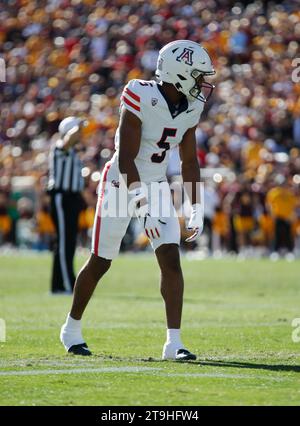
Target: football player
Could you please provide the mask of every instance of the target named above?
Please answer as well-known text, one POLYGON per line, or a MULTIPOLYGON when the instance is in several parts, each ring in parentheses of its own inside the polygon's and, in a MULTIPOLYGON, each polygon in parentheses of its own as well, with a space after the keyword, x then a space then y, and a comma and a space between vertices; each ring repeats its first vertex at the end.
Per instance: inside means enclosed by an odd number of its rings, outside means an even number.
POLYGON ((91 353, 82 336, 81 325, 81 318, 99 280, 109 270, 112 261, 118 254, 121 242, 131 219, 131 215, 104 215, 104 210, 119 191, 123 190, 120 181, 125 176, 129 199, 134 205, 135 212, 142 224, 154 250, 161 272, 161 293, 165 303, 167 330, 167 334, 162 353, 162 359, 181 360, 193 360, 197 357, 186 349, 181 339, 180 333, 184 285, 179 254, 180 232, 179 223, 171 201, 170 189, 159 203, 171 205, 171 214, 161 217, 151 214, 151 205, 154 201, 145 189, 154 182, 160 185, 166 182, 166 172, 170 149, 179 145, 182 167, 182 178, 185 183, 189 182, 190 190, 188 195, 192 206, 191 215, 188 226, 191 231, 190 241, 194 240, 201 232, 203 228, 202 210, 199 198, 199 189, 200 173, 196 153, 195 131, 205 104, 214 86, 205 81, 205 77, 215 74, 209 54, 200 44, 186 40, 179 40, 168 44, 160 50, 156 71, 157 81, 130 80, 124 89, 121 97, 120 120, 115 139, 116 151, 112 159, 105 165, 99 187, 99 195, 94 224, 91 256, 79 273, 76 281, 72 307, 60 334, 61 341, 68 352, 81 355, 90 355, 91 353))

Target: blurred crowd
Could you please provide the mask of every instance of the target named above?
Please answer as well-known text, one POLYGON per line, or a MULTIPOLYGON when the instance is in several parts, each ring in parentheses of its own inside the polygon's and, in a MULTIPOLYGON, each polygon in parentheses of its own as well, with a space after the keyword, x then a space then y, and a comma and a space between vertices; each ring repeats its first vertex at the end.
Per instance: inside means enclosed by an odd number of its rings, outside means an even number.
MULTIPOLYGON (((205 185, 205 232, 200 244, 212 252, 241 252, 259 246, 267 253, 284 251, 291 253, 300 247, 300 84, 292 80, 292 60, 300 56, 300 10, 298 1, 267 2, 263 1, 234 2, 225 0, 150 0, 146 2, 137 0, 1 0, 0 5, 0 57, 6 61, 6 82, 0 85, 0 245, 5 243, 40 249, 50 249, 55 231, 49 215, 49 202, 46 191, 49 148, 57 136, 58 123, 66 116, 74 115, 86 118, 89 124, 82 130, 81 155, 85 165, 82 172, 86 182, 80 219, 80 245, 89 245, 96 199, 96 189, 103 166, 113 153, 121 90, 125 83, 132 78, 153 79, 159 49, 168 42, 178 39, 189 39, 201 43, 210 53, 217 72, 214 93, 206 107, 197 131, 198 156, 205 185)), ((124 241, 124 248, 143 249, 148 243, 132 224, 124 241)), ((179 172, 178 156, 173 154, 169 170, 170 181, 176 179, 179 172)))

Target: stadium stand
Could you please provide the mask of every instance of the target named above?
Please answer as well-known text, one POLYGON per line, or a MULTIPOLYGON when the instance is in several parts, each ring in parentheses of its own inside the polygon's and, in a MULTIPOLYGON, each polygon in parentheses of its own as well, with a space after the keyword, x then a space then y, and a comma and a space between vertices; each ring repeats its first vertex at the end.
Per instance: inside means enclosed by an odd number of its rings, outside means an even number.
MULTIPOLYGON (((118 121, 119 98, 124 84, 132 78, 152 79, 159 48, 174 39, 190 39, 201 43, 211 54, 217 71, 215 91, 206 107, 197 131, 198 155, 206 184, 206 232, 202 244, 214 251, 223 250, 237 252, 260 246, 266 253, 283 249, 299 252, 300 226, 300 83, 292 80, 292 61, 299 56, 300 28, 300 11, 298 1, 269 2, 257 1, 249 2, 168 0, 130 1, 116 0, 5 0, 0 2, 0 56, 6 62, 6 82, 0 85, 0 243, 40 249, 51 247, 53 227, 49 220, 49 202, 45 193, 48 151, 56 135, 59 122, 68 115, 78 115, 89 120, 82 139, 83 174, 86 180, 85 199, 86 207, 80 215, 81 243, 88 244, 96 198, 96 188, 104 163, 113 155, 114 135, 118 121)), ((147 245, 139 234, 135 243, 125 244, 124 248, 142 249, 147 245)), ((170 180, 174 179, 178 160, 175 155, 170 180)))

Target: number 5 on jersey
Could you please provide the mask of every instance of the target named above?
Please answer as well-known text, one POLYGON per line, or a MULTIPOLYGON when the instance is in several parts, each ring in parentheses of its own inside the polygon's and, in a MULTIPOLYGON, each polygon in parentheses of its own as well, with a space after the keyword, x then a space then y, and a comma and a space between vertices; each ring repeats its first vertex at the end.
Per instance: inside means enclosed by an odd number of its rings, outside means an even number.
POLYGON ((151 156, 151 161, 155 163, 160 163, 164 161, 166 155, 166 151, 170 149, 170 143, 165 140, 169 137, 175 137, 176 135, 177 129, 169 128, 164 128, 162 135, 162 136, 159 142, 157 142, 157 146, 161 149, 163 149, 163 151, 159 153, 156 153, 151 156))

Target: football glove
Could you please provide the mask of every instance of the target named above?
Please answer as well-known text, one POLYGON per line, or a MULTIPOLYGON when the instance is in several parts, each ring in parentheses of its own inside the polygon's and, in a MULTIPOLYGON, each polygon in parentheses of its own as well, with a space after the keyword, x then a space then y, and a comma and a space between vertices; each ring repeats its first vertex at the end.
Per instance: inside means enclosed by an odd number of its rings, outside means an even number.
POLYGON ((140 187, 129 191, 129 195, 133 196, 133 200, 135 204, 135 213, 138 218, 144 229, 145 233, 149 239, 156 239, 160 238, 161 232, 161 225, 166 223, 156 217, 151 217, 149 210, 149 205, 147 200, 147 196, 144 188, 140 187))
POLYGON ((193 204, 190 219, 187 228, 188 230, 192 230, 194 231, 192 235, 185 240, 187 242, 191 242, 195 240, 202 232, 204 227, 203 220, 202 208, 200 204, 193 204))
POLYGON ((167 223, 165 222, 164 222, 160 219, 156 217, 152 217, 149 212, 149 206, 148 204, 144 204, 144 205, 137 208, 136 212, 139 219, 141 223, 144 228, 146 234, 149 239, 156 239, 160 238, 161 234, 161 224, 165 225, 167 223))

